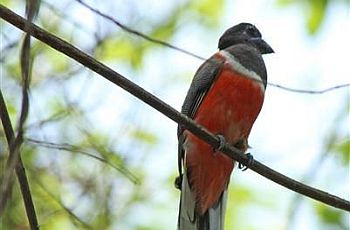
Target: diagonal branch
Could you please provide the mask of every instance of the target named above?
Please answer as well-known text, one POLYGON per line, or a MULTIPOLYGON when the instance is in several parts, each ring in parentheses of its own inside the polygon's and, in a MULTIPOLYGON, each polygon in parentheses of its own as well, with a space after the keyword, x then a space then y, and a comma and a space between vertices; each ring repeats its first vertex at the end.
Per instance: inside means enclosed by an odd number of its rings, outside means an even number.
POLYGON ((30 189, 29 184, 23 164, 19 151, 19 149, 13 149, 15 138, 14 133, 9 116, 5 102, 1 90, 0 91, 0 116, 5 133, 8 144, 10 151, 10 153, 5 172, 1 182, 0 199, 0 215, 4 211, 6 204, 7 199, 8 199, 11 187, 11 180, 13 172, 13 167, 15 169, 20 186, 21 192, 23 198, 28 220, 32 230, 39 229, 35 210, 30 189), (16 154, 14 153, 19 152, 16 154))
MULTIPOLYGON (((179 124, 209 144, 215 147, 220 146, 220 140, 213 134, 184 115, 180 113, 170 106, 142 88, 97 60, 81 51, 77 48, 63 40, 31 23, 30 32, 32 36, 43 42, 62 53, 72 58, 83 65, 102 76, 106 79, 122 88, 171 119, 179 124)), ((289 189, 329 205, 344 210, 350 211, 350 202, 346 200, 320 190, 301 183, 283 175, 276 171, 257 161, 255 161, 251 164, 250 169, 263 176, 289 189)), ((25 31, 25 26, 26 20, 0 4, 0 17, 20 29, 25 31)), ((247 156, 229 144, 225 144, 222 150, 223 153, 235 160, 246 165, 249 162, 247 156)))

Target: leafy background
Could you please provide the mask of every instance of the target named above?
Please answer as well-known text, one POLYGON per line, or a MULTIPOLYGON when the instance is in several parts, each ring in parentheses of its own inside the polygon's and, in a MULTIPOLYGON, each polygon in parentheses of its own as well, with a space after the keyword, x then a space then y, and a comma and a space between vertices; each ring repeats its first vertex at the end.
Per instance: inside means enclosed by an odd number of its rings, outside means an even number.
MULTIPOLYGON (((176 124, 115 86, 40 42, 33 40, 32 51, 33 62, 30 98, 30 112, 25 131, 26 140, 21 150, 28 175, 41 229, 176 229, 179 193, 172 184, 176 175, 176 124)), ((350 73, 346 66, 346 58, 343 54, 349 53, 349 6, 350 1, 312 0, 217 1, 211 0, 151 1, 120 0, 116 1, 89 1, 88 3, 127 25, 153 37, 166 41, 205 57, 215 52, 217 39, 226 28, 242 21, 251 21, 260 28, 266 40, 274 47, 276 54, 265 57, 271 82, 304 89, 322 88, 346 82, 350 73)), ((349 199, 349 88, 321 95, 295 94, 270 86, 267 92, 264 108, 252 132, 250 142, 254 156, 279 171, 311 185, 349 199)), ((41 1, 39 14, 36 23, 47 30, 61 37, 102 61, 179 110, 191 78, 202 61, 127 33, 89 10, 74 0, 41 1)), ((297 195, 251 172, 234 171, 231 181, 226 222, 227 229, 349 229, 349 214, 323 205, 297 195)), ((18 120, 21 97, 19 58, 22 33, 4 21, 0 21, 0 38, 1 85, 14 127, 18 120)), ((15 183, 10 202, 0 220, 1 229, 27 229, 27 222, 18 184, 15 183)), ((3 171, 8 154, 3 130, 0 129, 0 165, 3 171)), ((2 4, 23 15, 25 1, 13 0, 0 0, 2 4)))

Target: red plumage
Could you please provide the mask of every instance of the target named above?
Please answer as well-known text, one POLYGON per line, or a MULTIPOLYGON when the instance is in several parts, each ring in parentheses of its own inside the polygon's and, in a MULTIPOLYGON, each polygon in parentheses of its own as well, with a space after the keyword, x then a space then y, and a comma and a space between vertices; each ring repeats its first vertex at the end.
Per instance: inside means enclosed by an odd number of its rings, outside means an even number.
MULTIPOLYGON (((264 93, 259 83, 235 71, 229 63, 225 63, 223 68, 212 85, 206 96, 203 100, 195 115, 194 120, 205 127, 213 133, 221 134, 225 137, 227 142, 233 145, 240 143, 246 143, 249 134, 253 124, 262 106, 264 97, 264 93)), ((197 207, 200 214, 202 214, 210 207, 214 205, 229 182, 230 175, 234 165, 233 160, 221 153, 216 152, 211 146, 204 142, 194 135, 186 131, 187 139, 185 144, 186 154, 185 162, 186 168, 190 168, 189 175, 189 182, 197 200, 197 207)), ((247 145, 239 146, 242 151, 246 151, 247 145)))
MULTIPOLYGON (((248 23, 241 23, 226 30, 219 40, 218 46, 220 51, 204 62, 196 72, 183 104, 181 112, 191 118, 214 134, 222 135, 228 143, 245 152, 248 147, 248 137, 254 122, 262 107, 267 78, 267 71, 261 54, 273 53, 272 48, 262 39, 261 34, 256 27, 248 23)), ((181 191, 181 196, 178 223, 178 230, 223 230, 227 193, 227 188, 234 165, 234 161, 180 126, 178 126, 178 163, 180 177, 176 182, 181 191)))

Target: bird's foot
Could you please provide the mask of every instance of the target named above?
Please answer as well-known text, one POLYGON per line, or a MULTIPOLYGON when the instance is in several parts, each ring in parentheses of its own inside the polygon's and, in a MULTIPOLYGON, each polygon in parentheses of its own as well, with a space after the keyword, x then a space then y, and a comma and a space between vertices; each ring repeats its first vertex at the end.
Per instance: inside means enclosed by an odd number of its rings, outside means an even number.
POLYGON ((245 171, 253 164, 254 160, 253 155, 249 153, 245 154, 247 155, 248 160, 246 165, 243 164, 239 162, 238 167, 240 169, 243 171, 245 171))
POLYGON ((182 185, 182 181, 183 175, 182 174, 177 177, 176 178, 174 183, 175 187, 176 188, 180 190, 181 190, 182 185))
POLYGON ((221 134, 217 134, 216 136, 218 137, 219 141, 219 146, 214 149, 215 151, 216 152, 221 151, 224 147, 226 142, 225 137, 221 134))

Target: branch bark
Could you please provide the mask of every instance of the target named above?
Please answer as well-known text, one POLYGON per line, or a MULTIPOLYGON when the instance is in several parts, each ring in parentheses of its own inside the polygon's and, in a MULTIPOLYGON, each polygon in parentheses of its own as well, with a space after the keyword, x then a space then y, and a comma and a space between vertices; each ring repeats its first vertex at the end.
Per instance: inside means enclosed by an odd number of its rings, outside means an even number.
MULTIPOLYGON (((23 31, 31 33, 32 36, 43 42, 60 52, 68 56, 100 75, 106 79, 122 88, 171 119, 179 124, 215 148, 220 145, 220 140, 213 134, 184 115, 180 113, 170 106, 142 88, 92 57, 86 54, 67 42, 31 23, 28 31, 25 27, 26 20, 22 17, 14 13, 0 4, 0 17, 23 31)), ((250 169, 263 176, 289 189, 321 202, 340 209, 350 211, 350 202, 346 200, 320 190, 301 183, 283 175, 278 172, 255 160, 250 166, 250 169)), ((249 162, 247 156, 232 146, 225 144, 222 150, 223 153, 235 160, 245 165, 249 162)))
POLYGON ((11 180, 12 182, 13 169, 14 167, 20 186, 21 192, 25 207, 28 220, 31 230, 38 230, 39 227, 32 197, 28 181, 23 163, 20 154, 19 149, 15 147, 15 137, 7 109, 1 90, 0 91, 0 116, 10 151, 10 154, 6 166, 5 172, 1 183, 0 190, 1 197, 0 202, 0 217, 2 212, 5 208, 7 199, 9 195, 12 185, 11 180))

